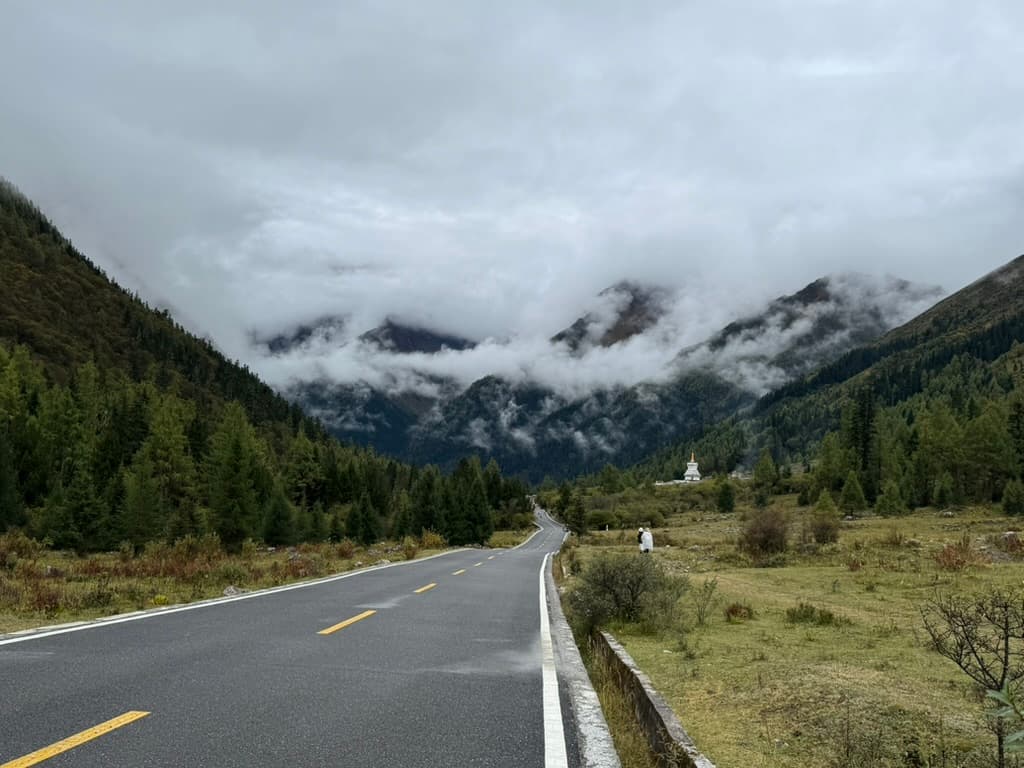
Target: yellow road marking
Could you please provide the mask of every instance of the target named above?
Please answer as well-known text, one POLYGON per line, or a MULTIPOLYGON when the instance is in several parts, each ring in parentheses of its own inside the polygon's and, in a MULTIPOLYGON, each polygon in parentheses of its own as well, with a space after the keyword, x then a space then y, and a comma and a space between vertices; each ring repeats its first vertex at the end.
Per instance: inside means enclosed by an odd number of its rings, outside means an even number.
POLYGON ((479 563, 475 563, 473 567, 478 567, 482 565, 484 563, 480 562, 477 562, 479 563))
POLYGON ((129 711, 119 716, 24 756, 0 765, 0 768, 27 768, 49 759, 149 715, 147 711, 129 711))
POLYGON ((423 593, 432 589, 438 585, 435 583, 430 583, 418 589, 414 590, 414 593, 419 594, 423 593))
MULTIPOLYGON (((338 631, 373 615, 378 611, 374 610, 367 610, 362 613, 345 620, 335 625, 319 631, 318 634, 323 635, 328 635, 338 631)), ((2 765, 0 768, 4 768, 2 765)))
POLYGON ((465 573, 466 569, 461 569, 452 573, 452 575, 460 575, 464 573, 465 573))

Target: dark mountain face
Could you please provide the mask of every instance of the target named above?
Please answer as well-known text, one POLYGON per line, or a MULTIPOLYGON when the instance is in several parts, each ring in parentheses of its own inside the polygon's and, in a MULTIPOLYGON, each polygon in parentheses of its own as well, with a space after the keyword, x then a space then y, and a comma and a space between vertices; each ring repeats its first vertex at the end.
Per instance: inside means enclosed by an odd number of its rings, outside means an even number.
POLYGON ((308 345, 315 340, 329 344, 339 338, 346 326, 346 321, 344 317, 324 316, 308 324, 301 324, 292 330, 269 337, 262 337, 254 334, 252 338, 254 345, 265 347, 270 354, 277 356, 286 355, 308 345))
POLYGON ((677 361, 683 367, 701 366, 728 376, 746 388, 762 393, 808 373, 852 348, 873 341, 911 314, 907 308, 923 309, 941 297, 942 289, 914 285, 894 278, 877 279, 854 274, 820 278, 794 294, 776 299, 762 312, 731 323, 703 343, 683 350, 677 361))
POLYGON ((574 354, 593 346, 610 347, 643 333, 654 327, 667 311, 668 293, 662 289, 624 281, 605 289, 599 295, 599 299, 603 299, 601 310, 592 311, 577 319, 574 323, 551 338, 552 343, 565 343, 574 354))
MULTIPOLYGON (((754 404, 760 394, 842 354, 865 339, 873 339, 895 324, 893 318, 912 314, 907 308, 927 301, 935 292, 898 281, 845 276, 818 280, 793 295, 774 300, 761 312, 728 325, 704 343, 684 350, 660 381, 600 389, 574 397, 530 381, 511 381, 487 375, 466 388, 437 378, 427 394, 398 389, 390 394, 364 386, 311 385, 292 393, 339 437, 370 445, 411 461, 449 465, 469 451, 496 458, 504 469, 538 481, 546 475, 561 477, 597 470, 606 463, 630 464, 677 440, 696 435, 714 423, 754 404)), ((580 359, 593 347, 611 348, 622 340, 650 331, 667 311, 667 295, 621 283, 604 293, 606 311, 587 314, 551 341, 566 344, 580 359)), ((420 343, 417 352, 446 347, 433 334, 429 344, 420 343)))
MULTIPOLYGON (((857 394, 868 390, 879 405, 906 408, 935 397, 946 405, 969 402, 967 378, 988 388, 987 394, 996 398, 1021 387, 1021 344, 1024 340, 1024 255, 980 279, 871 342, 848 350, 829 362, 765 395, 736 423, 713 428, 697 445, 705 456, 730 454, 733 460, 750 463, 762 447, 770 447, 779 460, 800 460, 810 455, 826 431, 838 429, 842 410, 857 394), (728 443, 741 446, 733 452, 728 443)), ((648 475, 662 475, 681 466, 693 445, 675 443, 650 458, 640 470, 648 475)), ((719 469, 731 469, 727 461, 719 469)))
POLYGON ((460 351, 474 348, 477 343, 465 338, 439 333, 426 329, 404 325, 388 319, 384 324, 365 333, 359 337, 362 342, 376 345, 379 349, 401 354, 410 354, 415 353, 434 354, 445 349, 460 351))

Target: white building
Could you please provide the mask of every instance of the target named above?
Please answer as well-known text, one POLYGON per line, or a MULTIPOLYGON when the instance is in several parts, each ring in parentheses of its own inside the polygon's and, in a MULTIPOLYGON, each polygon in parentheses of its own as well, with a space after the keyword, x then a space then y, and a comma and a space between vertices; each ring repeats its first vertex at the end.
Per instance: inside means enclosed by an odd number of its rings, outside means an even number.
POLYGON ((687 469, 684 475, 683 482, 686 483, 697 483, 701 481, 701 476, 698 467, 698 463, 695 458, 695 454, 691 452, 691 459, 687 466, 687 469))
POLYGON ((691 459, 687 466, 683 479, 675 479, 667 481, 657 481, 653 484, 657 487, 671 486, 695 483, 700 482, 702 478, 698 468, 698 463, 695 459, 695 454, 691 452, 691 459))

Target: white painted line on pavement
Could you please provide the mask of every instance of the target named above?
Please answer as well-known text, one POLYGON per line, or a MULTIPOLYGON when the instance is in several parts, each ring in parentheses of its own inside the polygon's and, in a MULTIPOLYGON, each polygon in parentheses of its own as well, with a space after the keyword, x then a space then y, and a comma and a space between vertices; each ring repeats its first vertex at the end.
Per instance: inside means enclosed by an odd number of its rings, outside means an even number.
POLYGON ((465 549, 454 549, 414 560, 369 567, 319 579, 249 592, 240 595, 210 599, 194 603, 162 608, 158 608, 68 625, 60 625, 50 629, 26 630, 5 638, 0 634, 0 646, 40 639, 58 635, 157 617, 289 591, 324 584, 390 568, 408 566, 456 553, 465 551, 465 549))
POLYGON ((539 576, 540 614, 540 627, 542 662, 542 680, 545 757, 545 768, 568 768, 568 763, 558 685, 548 611, 545 583, 545 569, 550 554, 546 554, 542 563, 539 576))

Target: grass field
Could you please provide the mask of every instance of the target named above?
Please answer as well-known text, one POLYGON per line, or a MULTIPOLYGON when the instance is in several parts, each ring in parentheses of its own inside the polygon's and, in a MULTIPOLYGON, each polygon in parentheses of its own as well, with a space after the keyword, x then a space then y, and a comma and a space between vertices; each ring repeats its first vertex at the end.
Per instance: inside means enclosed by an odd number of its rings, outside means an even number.
MULTIPOLYGON (((1024 586, 1024 552, 1002 535, 1017 523, 994 509, 962 509, 950 514, 927 509, 901 518, 865 518, 844 522, 837 543, 799 545, 804 513, 790 496, 775 501, 791 517, 791 551, 772 568, 754 568, 735 546, 746 511, 723 515, 695 508, 685 491, 661 489, 645 502, 659 509, 665 524, 655 529, 655 558, 673 573, 687 575, 690 586, 678 602, 679 617, 655 627, 620 624, 610 628, 670 703, 697 744, 719 767, 913 766, 976 767, 994 765, 994 737, 984 725, 984 704, 959 668, 928 648, 919 609, 923 602, 938 593, 973 593, 995 584, 1019 590, 1024 586), (832 613, 832 623, 787 620, 787 611, 803 603, 832 613), (714 579, 713 600, 705 625, 698 625, 695 596, 706 581, 714 579), (725 607, 737 604, 735 621, 726 620, 725 607)), ((603 552, 635 552, 635 527, 627 530, 598 532, 587 536, 575 555, 581 564, 603 552)), ((642 499, 620 500, 618 513, 643 521, 642 499)))
MULTIPOLYGON (((429 533, 422 540, 408 539, 403 542, 383 542, 365 549, 348 541, 272 549, 247 545, 240 554, 227 555, 216 540, 190 537, 170 545, 160 542, 152 543, 139 555, 126 551, 77 557, 74 553, 49 550, 14 532, 0 536, 0 634, 50 624, 90 619, 149 608, 197 601, 224 595, 225 589, 252 590, 341 573, 385 562, 394 562, 427 556, 444 550, 444 540, 429 533)), ((488 544, 493 547, 513 547, 533 532, 529 531, 498 531, 488 544)))

